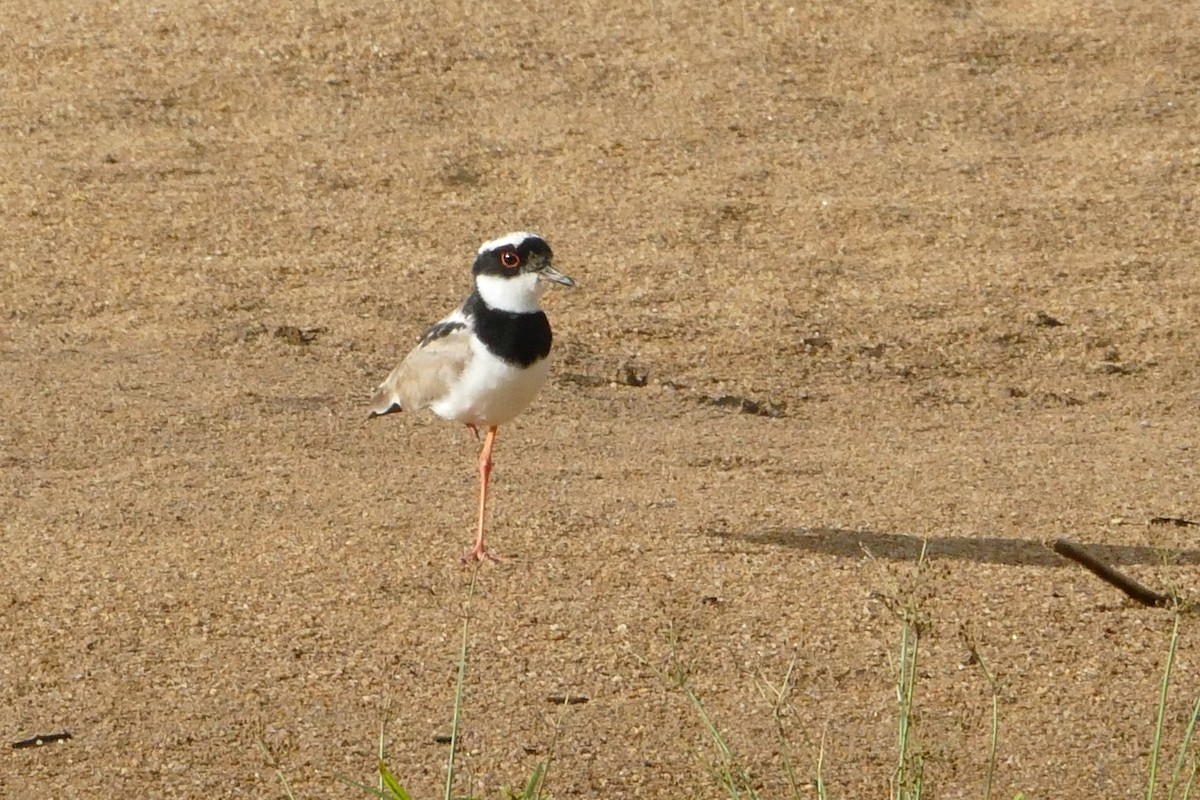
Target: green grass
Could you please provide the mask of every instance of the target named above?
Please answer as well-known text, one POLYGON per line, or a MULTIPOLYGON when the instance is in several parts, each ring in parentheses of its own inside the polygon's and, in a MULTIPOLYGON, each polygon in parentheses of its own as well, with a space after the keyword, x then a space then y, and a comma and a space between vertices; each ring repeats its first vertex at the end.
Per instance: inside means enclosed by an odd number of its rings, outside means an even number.
POLYGON ((989 687, 991 698, 991 710, 989 742, 982 796, 983 800, 990 800, 995 774, 996 761, 999 743, 999 726, 1000 694, 998 685, 976 643, 970 642, 971 652, 981 671, 989 687))
MULTIPOLYGON (((927 759, 919 734, 920 704, 918 670, 923 635, 928 631, 921 574, 924 551, 914 566, 911 586, 890 596, 877 595, 899 620, 895 686, 895 765, 889 783, 891 800, 921 800, 926 790, 927 759)), ((1177 606, 1157 694, 1156 715, 1147 767, 1146 800, 1155 800, 1156 792, 1163 790, 1167 800, 1191 800, 1200 763, 1193 745, 1200 716, 1200 695, 1194 699, 1186 725, 1174 750, 1168 745, 1167 714, 1180 638, 1182 610, 1177 606)), ((713 748, 713 771, 716 782, 732 800, 776 800, 762 797, 760 786, 692 684, 689 669, 679 660, 674 630, 670 628, 670 667, 659 674, 688 701, 713 748)), ((772 720, 775 744, 781 757, 787 799, 794 800, 812 797, 828 800, 829 792, 824 776, 828 730, 822 731, 812 779, 800 780, 792 757, 793 747, 785 717, 795 688, 797 655, 793 655, 782 678, 776 684, 761 675, 756 683, 772 720)), ((451 732, 442 800, 479 800, 468 796, 454 794, 469 659, 470 627, 477 572, 472 578, 464 607, 451 718, 451 732)), ((1001 693, 996 678, 975 642, 968 637, 971 661, 979 667, 990 693, 990 726, 981 793, 982 800, 991 800, 1000 750, 1001 693)), ((345 781, 371 796, 386 800, 414 800, 401 781, 387 765, 386 713, 378 735, 377 786, 345 781)), ((547 755, 519 789, 503 789, 502 796, 512 800, 542 800, 548 796, 546 784, 558 745, 559 720, 547 755)), ((288 800, 297 798, 276 756, 260 737, 260 744, 288 800)), ((638 661, 657 673, 644 658, 638 661)))
POLYGON ((680 687, 692 704, 709 734, 718 754, 717 766, 720 783, 732 800, 758 800, 759 796, 753 785, 749 774, 736 757, 721 730, 709 715, 699 697, 685 681, 680 687))
POLYGON ((264 753, 270 766, 274 771, 277 779, 280 781, 284 795, 289 800, 296 800, 287 777, 282 768, 277 757, 267 744, 264 736, 260 733, 258 740, 260 748, 264 753))
MULTIPOLYGON (((654 667, 645 658, 637 657, 638 662, 661 677, 684 695, 700 720, 714 751, 713 771, 718 783, 731 800, 763 800, 754 778, 736 753, 728 738, 707 709, 691 683, 689 670, 678 657, 678 648, 673 626, 669 626, 670 658, 668 670, 664 673, 654 667)), ((802 791, 791 755, 792 747, 784 717, 785 709, 790 708, 790 696, 794 685, 797 656, 793 655, 783 677, 776 686, 764 676, 760 678, 758 688, 769 709, 789 795, 792 800, 810 797, 802 791)), ((816 790, 818 800, 828 800, 823 775, 825 744, 823 734, 815 766, 815 777, 806 785, 816 790)))
POLYGON ((902 622, 899 652, 899 662, 897 686, 897 720, 898 736, 897 747, 898 759, 892 783, 892 797, 896 800, 920 800, 923 790, 924 768, 924 755, 914 747, 914 717, 916 705, 916 679, 921 629, 917 610, 906 608, 902 622))
MULTIPOLYGON (((792 800, 799 800, 801 794, 790 754, 792 748, 783 719, 793 685, 797 655, 794 654, 779 686, 774 686, 764 677, 760 679, 760 692, 769 705, 776 736, 776 742, 783 759, 783 766, 792 800)), ((823 737, 822 746, 818 756, 815 783, 819 800, 825 800, 824 785, 822 774, 823 758, 823 737)))
MULTIPOLYGON (((925 556, 924 549, 915 566, 913 587, 894 596, 880 596, 901 622, 896 673, 896 763, 891 782, 891 800, 921 800, 925 787, 926 759, 917 739, 918 684, 917 679, 921 637, 928 628, 920 589, 920 572, 925 556)), ((742 767, 725 736, 687 680, 687 670, 676 664, 672 669, 674 681, 693 706, 717 751, 717 774, 722 787, 733 800, 760 800, 746 769, 742 767)), ((1154 800, 1162 766, 1168 757, 1164 731, 1173 670, 1180 637, 1181 609, 1176 608, 1157 698, 1157 712, 1148 767, 1146 800, 1154 800)), ((1200 715, 1200 696, 1196 696, 1175 755, 1167 790, 1167 800, 1191 800, 1200 764, 1192 745, 1200 715)), ((993 674, 975 642, 968 641, 973 659, 983 674, 990 692, 990 728, 981 795, 984 800, 992 799, 1000 742, 1000 689, 993 674)), ((784 770, 792 798, 800 796, 790 757, 787 737, 779 712, 792 688, 795 657, 778 689, 765 682, 764 695, 770 700, 780 751, 784 753, 784 770)), ((827 788, 822 776, 825 754, 825 737, 823 733, 817 761, 815 786, 820 800, 827 800, 827 788)), ((1013 800, 1024 800, 1025 795, 1019 792, 1013 800)))
MULTIPOLYGON (((1176 607, 1166 658, 1160 683, 1156 718, 1148 767, 1147 800, 1153 800, 1157 789, 1160 764, 1165 756, 1163 736, 1172 673, 1178 648, 1181 610, 1176 607)), ((1167 800, 1187 800, 1191 797, 1198 766, 1196 756, 1190 751, 1197 722, 1200 717, 1200 695, 1193 702, 1192 712, 1178 748, 1168 788, 1167 800), (1188 774, 1181 786, 1181 782, 1185 768, 1188 774)))
MULTIPOLYGON (((454 786, 457 775, 457 756, 461 730, 469 650, 469 635, 472 607, 478 570, 478 566, 473 573, 467 596, 462 627, 452 713, 450 741, 446 764, 446 777, 442 796, 444 800, 474 800, 468 796, 454 795, 454 786)), ((412 796, 386 764, 385 720, 379 732, 377 768, 379 783, 376 788, 348 780, 344 781, 381 800, 413 800, 412 796)), ((508 800, 542 800, 551 764, 558 731, 556 726, 555 737, 547 757, 538 763, 521 791, 506 790, 508 800)), ((288 800, 296 800, 291 796, 289 788, 288 800)))
POLYGON ((706 709, 700 697, 691 686, 688 669, 678 657, 678 645, 673 626, 669 626, 670 648, 670 658, 668 670, 665 674, 655 668, 645 658, 635 657, 642 665, 664 678, 670 685, 683 693, 694 709, 708 734, 716 752, 715 772, 719 783, 732 800, 760 800, 748 772, 737 757, 724 734, 706 709))
POLYGON ((921 638, 928 626, 923 603, 923 582, 922 569, 925 564, 926 549, 924 545, 913 567, 910 585, 891 600, 890 606, 901 623, 897 670, 896 694, 897 698, 897 762, 891 781, 891 797, 895 800, 921 800, 924 784, 925 755, 915 743, 917 670, 921 638))

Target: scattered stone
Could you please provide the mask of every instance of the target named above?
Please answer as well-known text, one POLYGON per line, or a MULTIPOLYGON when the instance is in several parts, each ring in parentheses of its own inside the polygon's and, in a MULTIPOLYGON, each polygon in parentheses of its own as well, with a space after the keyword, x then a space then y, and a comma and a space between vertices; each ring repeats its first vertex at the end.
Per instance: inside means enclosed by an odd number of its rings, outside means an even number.
POLYGON ((822 335, 813 335, 815 336, 804 337, 800 342, 806 350, 812 350, 823 349, 830 350, 834 347, 832 341, 829 337, 822 335))
POLYGON ((1110 361, 1102 361, 1095 365, 1094 369, 1102 374, 1117 375, 1131 375, 1138 371, 1138 366, 1133 364, 1110 361))
POLYGON ((1083 405, 1083 400, 1070 395, 1049 391, 1036 393, 1037 405, 1044 407, 1050 405, 1060 405, 1070 407, 1083 405))
POLYGON ((483 181, 483 174, 464 163, 449 165, 442 171, 442 178, 445 184, 450 187, 462 187, 469 188, 479 186, 483 181))
POLYGON ((784 417, 785 405, 769 401, 759 401, 739 395, 726 394, 711 396, 701 396, 698 401, 703 404, 711 405, 722 408, 732 408, 747 414, 772 418, 784 417))
POLYGON ((638 388, 646 386, 648 381, 648 370, 627 363, 620 365, 616 379, 617 384, 638 388))
POLYGON ((283 325, 275 328, 273 334, 275 338, 283 339, 286 343, 294 345, 308 345, 317 339, 319 335, 325 332, 327 328, 321 327, 302 328, 292 325, 283 325))
POLYGON ((1065 323, 1041 310, 1035 313, 1034 324, 1039 327, 1064 327, 1065 323))
POLYGON ((607 385, 609 381, 603 378, 582 373, 562 373, 557 376, 559 380, 565 383, 574 384, 586 388, 594 388, 607 385))
POLYGON ((259 323, 249 323, 251 324, 242 325, 235 329, 234 340, 238 343, 244 344, 258 338, 267 332, 267 328, 263 325, 259 323))
POLYGON ((1007 397, 1015 399, 1028 399, 1032 406, 1042 408, 1054 406, 1061 406, 1070 407, 1083 405, 1084 401, 1071 395, 1050 391, 1032 391, 1019 387, 1009 387, 1004 390, 1007 397))

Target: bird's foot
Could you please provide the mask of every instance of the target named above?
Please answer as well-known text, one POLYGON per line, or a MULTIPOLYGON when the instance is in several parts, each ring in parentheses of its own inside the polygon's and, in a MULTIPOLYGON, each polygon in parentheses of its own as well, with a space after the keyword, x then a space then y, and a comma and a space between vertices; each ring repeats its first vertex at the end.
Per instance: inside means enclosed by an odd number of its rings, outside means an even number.
POLYGON ((480 562, 501 563, 507 560, 505 557, 486 549, 481 542, 474 545, 476 546, 465 549, 464 553, 461 560, 464 566, 469 565, 474 562, 480 562))

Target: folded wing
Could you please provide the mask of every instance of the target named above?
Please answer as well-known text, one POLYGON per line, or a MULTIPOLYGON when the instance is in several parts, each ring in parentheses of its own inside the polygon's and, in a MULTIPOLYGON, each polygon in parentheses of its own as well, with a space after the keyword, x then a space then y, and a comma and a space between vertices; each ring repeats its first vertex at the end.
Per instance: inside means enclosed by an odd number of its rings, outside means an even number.
POLYGON ((471 354, 469 329, 461 319, 448 318, 430 328, 419 343, 377 389, 371 400, 369 418, 403 410, 415 411, 429 406, 445 396, 464 370, 471 354))

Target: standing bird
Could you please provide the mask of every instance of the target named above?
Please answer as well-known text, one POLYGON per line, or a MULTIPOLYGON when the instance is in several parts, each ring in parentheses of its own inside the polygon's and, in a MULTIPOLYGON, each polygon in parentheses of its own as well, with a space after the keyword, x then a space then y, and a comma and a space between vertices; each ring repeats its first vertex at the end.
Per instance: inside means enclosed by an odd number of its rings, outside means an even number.
POLYGON ((571 287, 575 282, 553 268, 551 247, 535 233, 515 232, 481 245, 473 266, 474 289, 459 308, 428 329, 411 352, 377 389, 371 401, 370 417, 429 408, 442 419, 463 423, 478 435, 478 427, 487 428, 479 459, 480 488, 476 542, 464 552, 463 561, 499 560, 485 548, 485 512, 497 427, 515 418, 532 402, 547 378, 552 340, 551 328, 539 301, 550 281, 571 287))

